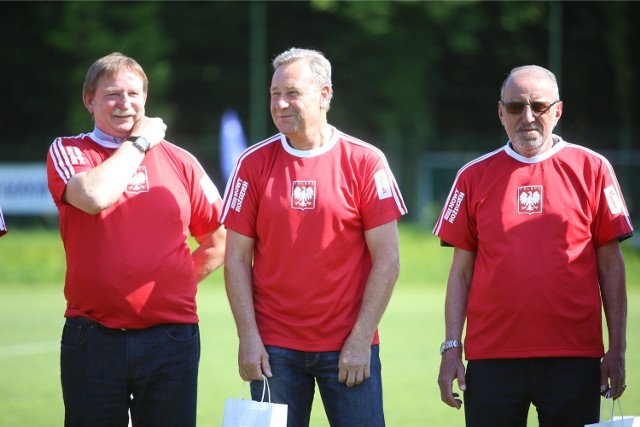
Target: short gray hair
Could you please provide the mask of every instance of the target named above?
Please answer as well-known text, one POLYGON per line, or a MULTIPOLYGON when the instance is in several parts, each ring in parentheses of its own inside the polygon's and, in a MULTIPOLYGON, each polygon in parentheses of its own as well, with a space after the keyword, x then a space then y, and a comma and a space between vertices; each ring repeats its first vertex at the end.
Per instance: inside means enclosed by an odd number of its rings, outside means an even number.
POLYGON ((518 73, 523 72, 538 72, 543 74, 547 76, 549 80, 553 83, 554 87, 554 92, 555 100, 560 100, 559 91, 557 80, 555 75, 549 70, 543 67, 536 65, 526 65, 513 68, 502 84, 500 95, 500 99, 502 99, 504 92, 506 86, 512 76, 518 73))
POLYGON ((333 89, 331 79, 331 65, 322 52, 314 50, 297 48, 293 47, 278 55, 273 61, 272 64, 274 70, 283 65, 292 63, 298 60, 303 59, 309 61, 310 68, 315 79, 320 86, 328 85, 330 89, 329 96, 327 100, 327 110, 329 110, 331 101, 333 94, 333 89))

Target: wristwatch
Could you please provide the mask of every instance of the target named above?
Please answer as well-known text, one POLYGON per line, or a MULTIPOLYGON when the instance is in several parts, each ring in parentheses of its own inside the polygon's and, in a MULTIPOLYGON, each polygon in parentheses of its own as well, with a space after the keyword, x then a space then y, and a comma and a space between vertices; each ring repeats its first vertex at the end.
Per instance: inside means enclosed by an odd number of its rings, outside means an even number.
POLYGON ((440 355, 442 356, 446 350, 453 348, 462 348, 463 346, 462 342, 457 340, 448 340, 450 341, 445 341, 441 344, 440 349, 440 355))
POLYGON ((146 154, 149 149, 151 145, 151 144, 145 137, 141 136, 131 136, 125 139, 132 142, 132 145, 138 149, 138 150, 144 154, 146 154))

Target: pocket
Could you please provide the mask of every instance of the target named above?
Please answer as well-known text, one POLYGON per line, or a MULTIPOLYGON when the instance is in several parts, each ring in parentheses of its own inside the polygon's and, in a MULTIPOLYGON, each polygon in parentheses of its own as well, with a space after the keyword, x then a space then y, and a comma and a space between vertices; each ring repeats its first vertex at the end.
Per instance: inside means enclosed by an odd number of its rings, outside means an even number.
POLYGON ((73 349, 81 346, 86 340, 88 324, 77 319, 73 318, 67 318, 63 330, 61 340, 61 346, 64 348, 73 349))
POLYGON ((187 342, 193 340, 197 340, 199 335, 199 328, 197 324, 172 324, 170 325, 164 325, 165 332, 170 339, 177 342, 187 342))

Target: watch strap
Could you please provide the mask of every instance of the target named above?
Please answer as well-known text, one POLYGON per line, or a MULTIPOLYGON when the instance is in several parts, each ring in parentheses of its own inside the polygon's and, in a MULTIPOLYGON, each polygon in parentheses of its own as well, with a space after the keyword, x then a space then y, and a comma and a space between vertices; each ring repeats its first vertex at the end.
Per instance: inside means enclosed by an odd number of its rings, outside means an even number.
POLYGON ((131 141, 133 146, 138 149, 141 153, 146 154, 149 149, 151 144, 150 143, 145 137, 141 136, 134 136, 126 138, 126 140, 131 141))
POLYGON ((447 340, 442 343, 440 347, 440 353, 441 357, 444 353, 444 352, 452 348, 461 348, 462 350, 463 345, 461 341, 457 340, 447 340))

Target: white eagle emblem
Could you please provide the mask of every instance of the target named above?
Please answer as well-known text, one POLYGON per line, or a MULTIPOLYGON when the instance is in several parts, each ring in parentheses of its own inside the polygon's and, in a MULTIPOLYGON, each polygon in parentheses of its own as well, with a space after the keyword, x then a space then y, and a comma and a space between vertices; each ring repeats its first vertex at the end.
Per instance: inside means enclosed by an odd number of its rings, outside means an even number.
POLYGON ((316 181, 293 181, 292 186, 291 207, 295 209, 312 209, 315 207, 316 189, 316 181))
POLYGON ((126 191, 131 193, 149 192, 148 176, 147 175, 146 166, 139 166, 138 168, 132 177, 130 182, 127 187, 126 191))
POLYGON ((542 186, 528 186, 524 187, 518 187, 518 213, 530 214, 542 212, 542 186))

